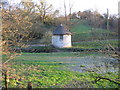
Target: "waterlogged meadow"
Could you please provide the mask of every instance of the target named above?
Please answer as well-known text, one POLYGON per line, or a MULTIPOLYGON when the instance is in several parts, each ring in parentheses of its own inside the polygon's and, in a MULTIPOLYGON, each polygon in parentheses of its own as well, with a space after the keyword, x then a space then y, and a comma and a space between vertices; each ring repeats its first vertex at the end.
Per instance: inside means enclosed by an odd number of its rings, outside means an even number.
MULTIPOLYGON (((117 79, 119 77, 118 72, 119 69, 117 65, 119 64, 117 60, 107 56, 101 54, 95 53, 90 53, 90 52, 86 54, 87 53, 73 52, 61 52, 57 53, 22 53, 22 55, 16 58, 9 63, 9 87, 20 88, 26 88, 28 82, 32 82, 33 89, 34 88, 116 88, 119 86, 118 85, 114 83, 107 80, 100 80, 99 82, 95 82, 96 77, 99 76, 103 76, 107 78, 113 79, 117 79)), ((4 81, 3 79, 3 83, 4 85, 4 81)))

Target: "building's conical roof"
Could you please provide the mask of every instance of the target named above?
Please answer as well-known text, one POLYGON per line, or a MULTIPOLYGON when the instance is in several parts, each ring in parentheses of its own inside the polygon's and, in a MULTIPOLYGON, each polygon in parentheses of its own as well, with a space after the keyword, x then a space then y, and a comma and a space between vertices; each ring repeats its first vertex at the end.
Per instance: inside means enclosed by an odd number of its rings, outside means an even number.
POLYGON ((53 35, 71 35, 71 32, 68 30, 64 28, 62 24, 61 24, 53 31, 53 35))

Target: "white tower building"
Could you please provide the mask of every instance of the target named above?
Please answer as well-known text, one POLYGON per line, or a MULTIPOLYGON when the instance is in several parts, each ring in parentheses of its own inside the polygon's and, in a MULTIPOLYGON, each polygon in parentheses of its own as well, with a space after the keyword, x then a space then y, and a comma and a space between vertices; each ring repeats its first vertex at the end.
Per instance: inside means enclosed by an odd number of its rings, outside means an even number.
POLYGON ((56 47, 63 48, 68 48, 72 46, 71 43, 71 32, 63 27, 62 23, 61 25, 56 28, 53 32, 52 41, 52 45, 56 47))

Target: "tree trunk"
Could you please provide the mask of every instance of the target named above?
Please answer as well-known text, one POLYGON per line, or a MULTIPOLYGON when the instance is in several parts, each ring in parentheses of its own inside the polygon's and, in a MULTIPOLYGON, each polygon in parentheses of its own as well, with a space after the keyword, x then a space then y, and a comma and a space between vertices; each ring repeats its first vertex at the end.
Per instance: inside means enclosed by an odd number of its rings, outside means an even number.
POLYGON ((32 82, 28 82, 27 90, 32 90, 32 82))
POLYGON ((107 8, 107 30, 109 30, 109 10, 107 8))
POLYGON ((8 80, 7 74, 8 74, 6 70, 4 74, 5 76, 5 90, 8 90, 8 83, 7 78, 8 80))

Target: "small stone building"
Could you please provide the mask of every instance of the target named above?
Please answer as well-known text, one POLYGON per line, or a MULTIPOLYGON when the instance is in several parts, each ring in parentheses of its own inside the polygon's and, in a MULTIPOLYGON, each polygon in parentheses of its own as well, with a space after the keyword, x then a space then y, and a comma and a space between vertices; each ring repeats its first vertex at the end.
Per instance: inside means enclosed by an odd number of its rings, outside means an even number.
POLYGON ((62 24, 58 26, 53 32, 52 41, 52 45, 59 48, 68 48, 72 46, 71 43, 71 32, 69 30, 65 29, 63 25, 62 24))

